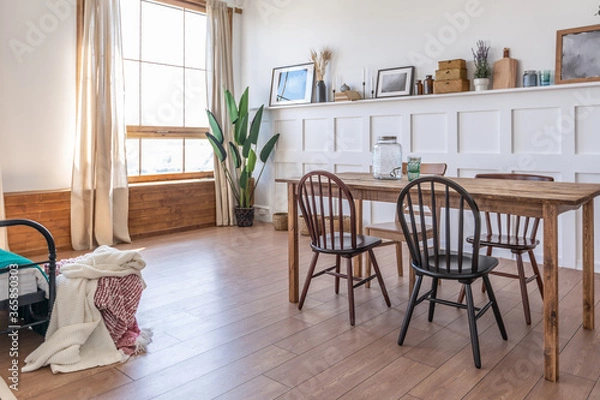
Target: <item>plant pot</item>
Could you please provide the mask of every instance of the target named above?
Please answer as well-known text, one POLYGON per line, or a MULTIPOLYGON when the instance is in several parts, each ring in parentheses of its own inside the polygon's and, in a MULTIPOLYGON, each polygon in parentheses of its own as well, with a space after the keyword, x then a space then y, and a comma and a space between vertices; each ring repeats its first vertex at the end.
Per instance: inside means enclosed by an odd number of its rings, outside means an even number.
POLYGON ((246 208, 241 208, 236 205, 234 212, 238 227, 249 227, 253 225, 254 213, 254 207, 246 208))
POLYGON ((473 81, 475 89, 475 91, 479 91, 488 90, 490 81, 489 78, 475 78, 473 81))

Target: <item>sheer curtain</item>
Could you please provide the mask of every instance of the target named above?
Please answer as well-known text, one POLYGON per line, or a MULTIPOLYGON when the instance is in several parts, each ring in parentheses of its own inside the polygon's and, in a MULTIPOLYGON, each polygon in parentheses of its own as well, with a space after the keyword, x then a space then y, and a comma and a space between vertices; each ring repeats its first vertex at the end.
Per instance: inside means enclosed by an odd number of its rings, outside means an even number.
MULTIPOLYGON (((219 0, 208 0, 206 5, 207 15, 207 35, 206 56, 207 70, 206 74, 208 107, 214 114, 219 121, 223 129, 226 142, 233 140, 227 113, 224 90, 229 89, 233 94, 233 73, 231 27, 228 11, 227 3, 219 0)), ((215 164, 214 168, 216 192, 216 220, 217 226, 233 225, 234 221, 233 209, 234 205, 234 198, 226 179, 220 163, 215 157, 215 164)))
POLYGON ((130 242, 128 230, 128 194, 125 143, 126 131, 124 116, 124 81, 122 60, 120 14, 119 0, 88 0, 79 2, 83 8, 83 19, 78 80, 77 128, 73 166, 71 202, 71 227, 72 245, 75 250, 91 249, 99 245, 110 245, 120 242, 130 242))

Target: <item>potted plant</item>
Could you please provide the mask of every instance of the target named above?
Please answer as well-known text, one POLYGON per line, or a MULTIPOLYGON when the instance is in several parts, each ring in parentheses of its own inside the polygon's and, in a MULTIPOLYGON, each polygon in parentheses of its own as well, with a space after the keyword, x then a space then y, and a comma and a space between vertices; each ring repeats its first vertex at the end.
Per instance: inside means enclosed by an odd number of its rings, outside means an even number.
POLYGON ((483 90, 487 90, 489 85, 489 80, 491 73, 491 68, 488 62, 488 55, 490 48, 483 40, 479 40, 475 43, 477 44, 476 50, 472 48, 472 52, 474 57, 474 67, 475 65, 474 81, 475 91, 483 90))
POLYGON ((253 205, 254 193, 265 167, 266 162, 272 152, 280 134, 276 134, 269 139, 259 153, 258 150, 258 141, 264 106, 260 105, 249 126, 248 101, 249 88, 246 88, 239 101, 239 106, 230 92, 225 89, 225 96, 229 120, 233 129, 233 140, 225 145, 223 131, 215 116, 210 110, 206 109, 212 133, 205 133, 213 148, 215 154, 222 166, 236 201, 235 214, 238 226, 252 226, 254 211, 253 205), (258 158, 263 163, 257 178, 254 179, 253 174, 258 158), (232 164, 226 162, 228 155, 232 160, 232 164))

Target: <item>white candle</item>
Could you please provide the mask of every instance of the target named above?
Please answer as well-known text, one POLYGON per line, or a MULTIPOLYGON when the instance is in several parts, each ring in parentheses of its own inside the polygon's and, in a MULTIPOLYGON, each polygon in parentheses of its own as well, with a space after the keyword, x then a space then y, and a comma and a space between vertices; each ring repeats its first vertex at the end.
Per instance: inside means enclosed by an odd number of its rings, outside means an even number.
POLYGON ((362 74, 362 83, 365 83, 365 70, 363 67, 362 74))

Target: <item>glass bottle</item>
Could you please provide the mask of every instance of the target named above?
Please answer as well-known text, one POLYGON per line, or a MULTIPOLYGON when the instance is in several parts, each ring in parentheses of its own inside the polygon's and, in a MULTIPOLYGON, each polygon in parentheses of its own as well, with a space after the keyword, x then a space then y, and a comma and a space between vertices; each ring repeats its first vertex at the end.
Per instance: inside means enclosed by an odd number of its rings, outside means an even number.
POLYGON ((372 154, 373 160, 373 177, 377 179, 401 179, 402 175, 402 148, 401 144, 397 143, 397 136, 382 136, 377 138, 377 143, 374 145, 372 154))
POLYGON ((524 71, 523 78, 523 87, 533 87, 537 86, 537 71, 533 70, 526 70, 528 71, 524 71))
POLYGON ((423 84, 421 80, 420 79, 416 81, 414 89, 414 95, 422 95, 423 93, 423 84))
POLYGON ((432 77, 432 75, 426 75, 426 77, 423 83, 424 90, 424 94, 433 94, 433 84, 434 80, 432 77))

